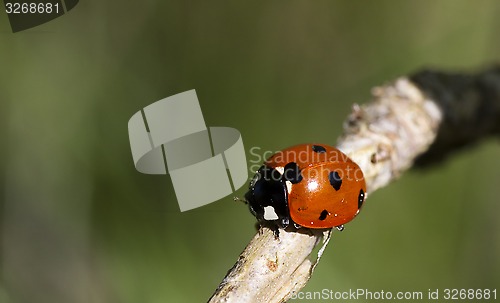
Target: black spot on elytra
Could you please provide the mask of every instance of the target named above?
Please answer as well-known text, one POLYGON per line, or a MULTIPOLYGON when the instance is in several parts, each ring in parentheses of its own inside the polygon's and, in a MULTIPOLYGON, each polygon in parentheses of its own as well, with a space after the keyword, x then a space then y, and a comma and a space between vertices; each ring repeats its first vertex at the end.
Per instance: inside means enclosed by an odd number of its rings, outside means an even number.
POLYGON ((326 149, 322 146, 317 145, 313 145, 312 148, 313 151, 317 153, 325 153, 326 151, 326 149))
POLYGON ((362 188, 359 193, 358 200, 358 209, 360 209, 363 204, 365 198, 365 194, 362 188))
POLYGON ((295 162, 291 162, 287 164, 286 164, 284 168, 284 172, 283 175, 285 180, 289 181, 293 184, 295 184, 301 182, 303 178, 301 174, 300 169, 296 163, 295 162))
POLYGON ((320 215, 319 218, 319 220, 323 221, 324 220, 325 220, 328 215, 329 214, 327 210, 323 210, 320 215))
POLYGON ((339 172, 330 172, 328 178, 329 176, 329 180, 332 187, 337 191, 341 188, 342 183, 342 179, 341 179, 339 174, 337 173, 339 172))

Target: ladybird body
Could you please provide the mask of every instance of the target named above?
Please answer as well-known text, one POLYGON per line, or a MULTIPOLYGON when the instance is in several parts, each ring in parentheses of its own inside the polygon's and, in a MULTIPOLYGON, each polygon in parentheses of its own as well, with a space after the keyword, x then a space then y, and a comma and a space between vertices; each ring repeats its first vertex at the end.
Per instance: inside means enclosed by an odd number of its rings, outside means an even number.
POLYGON ((283 150, 273 155, 261 166, 252 180, 245 198, 249 205, 250 210, 257 218, 260 223, 270 223, 275 226, 284 228, 293 223, 297 226, 320 229, 325 228, 339 227, 353 219, 359 212, 363 204, 366 194, 366 184, 360 167, 339 150, 333 147, 321 144, 301 144, 283 150))

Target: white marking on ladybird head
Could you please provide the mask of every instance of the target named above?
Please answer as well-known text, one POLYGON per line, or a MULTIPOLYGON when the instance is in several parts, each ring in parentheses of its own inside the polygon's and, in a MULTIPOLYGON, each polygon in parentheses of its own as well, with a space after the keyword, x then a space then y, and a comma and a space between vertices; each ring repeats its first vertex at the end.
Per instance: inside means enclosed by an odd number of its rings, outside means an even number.
POLYGON ((288 194, 290 194, 292 190, 292 183, 289 181, 285 181, 286 186, 288 194))
POLYGON ((280 167, 276 167, 275 170, 277 170, 282 176, 284 173, 284 167, 278 166, 280 167))
POLYGON ((275 211, 274 207, 270 206, 266 206, 265 208, 264 206, 264 219, 268 221, 272 220, 276 220, 279 218, 275 211))
POLYGON ((313 191, 317 189, 318 187, 318 183, 315 181, 311 181, 313 182, 309 182, 307 186, 308 186, 308 190, 311 191, 313 191))

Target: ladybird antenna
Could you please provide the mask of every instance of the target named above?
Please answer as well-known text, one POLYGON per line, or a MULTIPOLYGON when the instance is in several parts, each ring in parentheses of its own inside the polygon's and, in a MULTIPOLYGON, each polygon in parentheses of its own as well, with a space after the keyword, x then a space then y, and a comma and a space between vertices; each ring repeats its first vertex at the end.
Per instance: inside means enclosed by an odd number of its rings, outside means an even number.
POLYGON ((236 196, 232 198, 234 199, 233 200, 236 202, 242 202, 246 204, 248 204, 248 202, 244 199, 240 198, 236 196))

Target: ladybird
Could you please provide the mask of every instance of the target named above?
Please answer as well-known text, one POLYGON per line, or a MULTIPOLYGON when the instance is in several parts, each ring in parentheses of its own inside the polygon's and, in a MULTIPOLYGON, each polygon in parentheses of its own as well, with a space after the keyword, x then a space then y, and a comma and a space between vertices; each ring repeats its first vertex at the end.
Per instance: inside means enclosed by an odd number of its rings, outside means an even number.
POLYGON ((338 149, 324 144, 300 144, 283 150, 274 154, 260 167, 251 181, 245 199, 251 212, 257 219, 260 224, 266 224, 274 227, 285 228, 292 223, 296 228, 303 227, 317 229, 331 228, 336 227, 341 230, 344 224, 356 217, 360 211, 366 196, 366 186, 363 174, 359 166, 338 149))

